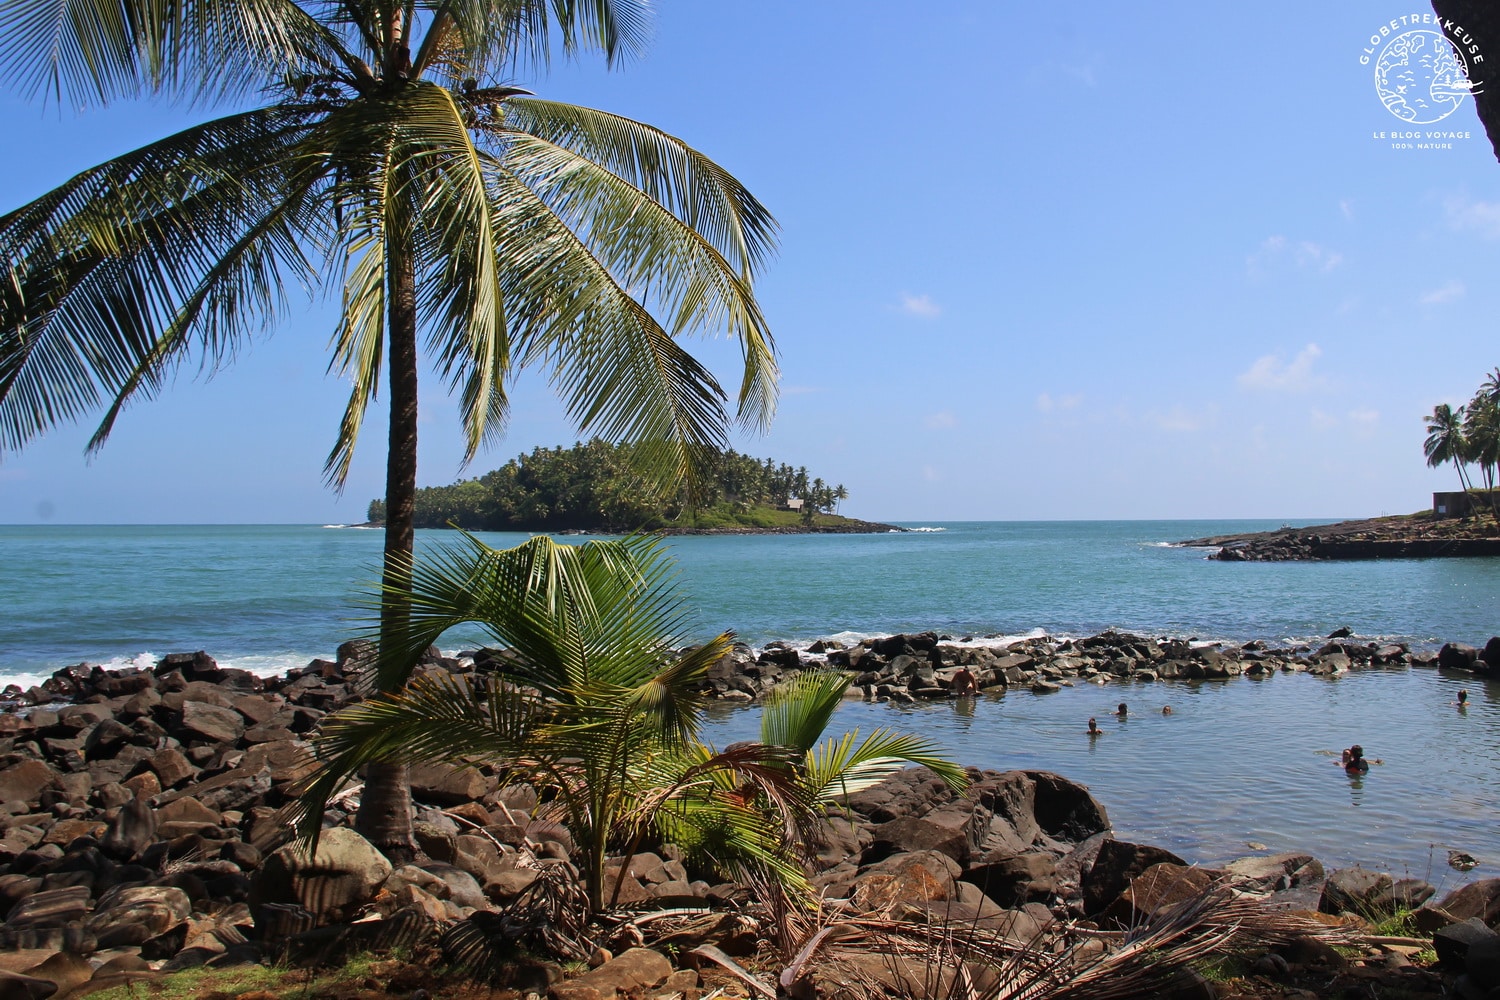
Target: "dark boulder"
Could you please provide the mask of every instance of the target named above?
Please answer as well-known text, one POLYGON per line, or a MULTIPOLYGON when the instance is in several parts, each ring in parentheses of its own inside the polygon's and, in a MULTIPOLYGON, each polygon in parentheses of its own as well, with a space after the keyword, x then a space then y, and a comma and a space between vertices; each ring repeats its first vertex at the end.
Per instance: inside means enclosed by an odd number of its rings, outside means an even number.
POLYGON ((1389 875, 1355 868, 1339 869, 1328 874, 1319 903, 1319 911, 1328 914, 1352 913, 1372 921, 1391 915, 1394 911, 1394 883, 1389 875))
POLYGON ((143 852, 155 839, 158 825, 156 815, 148 803, 137 797, 124 804, 110 821, 101 842, 102 850, 123 861, 128 861, 143 852))
POLYGON ((1098 917, 1098 922, 1105 927, 1131 927, 1139 925, 1164 909, 1198 896, 1209 890, 1222 876, 1221 872, 1167 863, 1162 863, 1148 868, 1132 880, 1129 885, 1098 917))
POLYGON ((1059 891, 1056 860, 1050 853, 1030 851, 1010 857, 971 866, 962 876, 963 881, 978 886, 988 898, 1007 909, 1022 906, 1029 902, 1046 902, 1059 891))
POLYGON ((1119 897, 1136 877, 1153 865, 1162 864, 1186 866, 1187 862, 1169 851, 1157 847, 1115 840, 1101 842, 1092 866, 1081 880, 1085 914, 1094 915, 1102 911, 1119 897))
POLYGON ((1091 795, 1086 787, 1054 773, 1042 771, 1025 771, 1026 775, 1035 783, 1034 797, 1036 822, 1045 833, 1055 838, 1071 842, 1077 842, 1109 829, 1110 824, 1103 806, 1091 795))
POLYGON ((1476 917, 1446 926, 1433 933, 1433 947, 1437 957, 1439 966, 1444 972, 1458 973, 1466 970, 1468 953, 1476 947, 1496 939, 1498 934, 1476 917))
POLYGON ((1466 644, 1449 642, 1443 645, 1439 651, 1437 663, 1440 669, 1453 669, 1469 671, 1473 670, 1475 662, 1478 657, 1478 650, 1474 647, 1466 644))

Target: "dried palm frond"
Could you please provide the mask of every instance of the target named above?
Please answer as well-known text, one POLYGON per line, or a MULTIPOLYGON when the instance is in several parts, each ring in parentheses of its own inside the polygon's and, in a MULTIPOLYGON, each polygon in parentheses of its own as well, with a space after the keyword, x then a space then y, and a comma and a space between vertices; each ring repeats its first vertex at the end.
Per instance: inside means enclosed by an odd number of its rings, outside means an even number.
POLYGON ((588 898, 574 867, 566 862, 540 858, 523 848, 518 855, 518 866, 535 871, 538 877, 510 903, 497 911, 479 911, 447 930, 440 944, 450 961, 477 978, 498 981, 514 966, 519 950, 577 960, 588 959, 596 946, 590 935, 588 898))
POLYGON ((875 950, 886 958, 886 974, 878 977, 857 970, 854 975, 869 994, 894 996, 906 1000, 1145 1000, 1162 994, 1189 972, 1192 963, 1227 950, 1281 944, 1303 936, 1338 942, 1349 939, 1349 931, 1268 907, 1254 898, 1239 896, 1220 883, 1176 904, 1161 908, 1136 927, 1117 933, 1081 932, 1065 921, 1045 926, 1029 941, 1019 941, 978 925, 977 919, 964 923, 917 923, 893 920, 852 920, 844 923, 864 934, 861 951, 875 950))

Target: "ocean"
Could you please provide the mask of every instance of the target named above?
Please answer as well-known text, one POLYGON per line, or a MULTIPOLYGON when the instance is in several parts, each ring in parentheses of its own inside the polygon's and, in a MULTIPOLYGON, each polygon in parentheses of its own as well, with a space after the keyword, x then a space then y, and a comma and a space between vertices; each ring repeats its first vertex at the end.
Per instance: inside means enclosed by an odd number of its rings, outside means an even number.
MULTIPOLYGON (((1109 810, 1119 835, 1168 846, 1192 862, 1215 863, 1266 848, 1309 851, 1330 865, 1356 862, 1449 885, 1500 873, 1500 687, 1415 669, 1366 672, 1333 679, 1286 675, 1267 680, 1080 686, 1042 697, 1024 691, 984 699, 968 710, 948 703, 898 709, 851 702, 834 725, 922 730, 967 764, 1051 769, 1090 785, 1109 810), (1384 762, 1363 779, 1347 779, 1330 754, 1355 741, 1384 762), (1105 722, 1108 735, 1093 741, 1082 735, 1089 716, 1106 719, 1120 700, 1132 704, 1128 723, 1105 722), (1465 849, 1483 863, 1463 877, 1444 865, 1447 849, 1465 849), (1466 683, 1472 704, 1461 714, 1449 703, 1466 683)), ((1500 630, 1500 560, 1470 559, 1324 563, 1218 563, 1172 541, 1281 526, 1279 521, 1139 521, 1131 522, 990 522, 906 525, 919 530, 896 534, 670 538, 698 638, 729 628, 752 645, 932 629, 951 636, 1090 635, 1111 627, 1143 634, 1229 641, 1317 642, 1335 628, 1349 627, 1357 638, 1432 647, 1448 639, 1479 644, 1500 630)), ((149 664, 164 653, 204 649, 222 663, 272 674, 326 656, 363 624, 352 602, 378 576, 381 532, 342 526, 0 526, 0 683, 29 685, 67 663, 149 664)), ((714 711, 707 733, 721 743, 754 734, 754 708, 714 711)), ((418 532, 419 549, 454 542, 451 532, 418 532)), ((443 642, 454 650, 482 640, 472 632, 443 642)), ((490 545, 514 544, 525 536, 485 533, 490 545)))

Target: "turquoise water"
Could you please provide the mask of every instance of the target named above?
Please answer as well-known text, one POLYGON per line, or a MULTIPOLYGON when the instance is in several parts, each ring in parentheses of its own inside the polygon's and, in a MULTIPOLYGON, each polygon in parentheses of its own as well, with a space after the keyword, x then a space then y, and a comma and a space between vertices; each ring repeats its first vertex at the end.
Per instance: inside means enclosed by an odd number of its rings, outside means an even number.
MULTIPOLYGON (((1468 682, 1474 705, 1462 716, 1449 705, 1461 681, 1422 669, 1322 679, 1288 675, 1266 680, 1070 688, 1046 697, 1022 692, 982 701, 970 715, 947 703, 905 709, 851 704, 838 717, 842 726, 897 725, 930 734, 967 764, 1049 768, 1092 785, 1122 834, 1169 846, 1193 861, 1211 862, 1251 852, 1246 843, 1312 851, 1329 864, 1361 862, 1453 884, 1462 878, 1443 865, 1448 847, 1463 849, 1485 861, 1469 878, 1500 874, 1500 834, 1493 821, 1500 795, 1500 688, 1468 682), (1352 783, 1325 753, 1357 741, 1386 763, 1352 783), (1089 715, 1105 719, 1121 699, 1133 705, 1130 720, 1092 743, 1082 732, 1089 715)), ((951 634, 1091 634, 1112 626, 1149 634, 1231 639, 1310 640, 1347 625, 1359 636, 1431 645, 1449 639, 1480 643, 1500 630, 1500 560, 1434 560, 1314 564, 1223 564, 1164 542, 1279 525, 1276 521, 1116 522, 954 523, 939 531, 863 536, 690 537, 670 540, 702 635, 730 627, 751 643, 932 628, 951 634)), ((315 526, 0 526, 0 681, 29 683, 59 666, 84 660, 115 664, 200 647, 227 663, 271 673, 330 653, 353 627, 350 599, 377 574, 380 532, 315 526)), ((710 732, 722 743, 753 731, 754 710, 718 714, 710 732)), ((446 532, 419 532, 420 548, 453 540, 446 532)), ((493 534, 490 544, 513 544, 523 536, 493 534)))
MULTIPOLYGON (((953 633, 1091 634, 1112 626, 1147 633, 1238 639, 1300 639, 1349 625, 1358 635, 1406 640, 1422 646, 1447 640, 1481 641, 1500 627, 1500 560, 1425 560, 1354 563, 1226 564, 1205 560, 1201 551, 1166 547, 1163 543, 1212 533, 1280 526, 1278 521, 1157 521, 949 523, 942 532, 870 535, 685 537, 670 540, 701 635, 729 628, 751 643, 932 628, 953 633)), ((0 678, 45 671, 70 663, 201 648, 225 659, 295 666, 331 651, 353 626, 350 600, 379 573, 380 531, 309 526, 0 526, 0 601, 0 678)), ((419 548, 453 541, 449 532, 418 531, 419 548)), ((515 544, 522 535, 482 534, 493 545, 515 544)))

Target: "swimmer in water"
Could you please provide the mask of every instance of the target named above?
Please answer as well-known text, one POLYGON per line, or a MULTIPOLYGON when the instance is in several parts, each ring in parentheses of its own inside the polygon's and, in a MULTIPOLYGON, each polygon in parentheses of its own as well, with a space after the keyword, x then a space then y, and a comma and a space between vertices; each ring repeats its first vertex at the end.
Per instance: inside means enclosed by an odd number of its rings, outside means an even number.
POLYGON ((1095 718, 1091 717, 1088 721, 1088 728, 1087 733, 1092 737, 1096 737, 1104 734, 1102 730, 1099 729, 1095 718))
POLYGON ((1367 772, 1369 768, 1369 763, 1364 757, 1363 747, 1357 744, 1343 751, 1341 758, 1341 762, 1347 773, 1356 774, 1367 772))
POLYGON ((1457 700, 1454 704, 1461 709, 1465 709, 1467 707, 1468 695, 1467 689, 1460 689, 1457 694, 1457 700))
POLYGON ((1122 702, 1118 706, 1116 714, 1117 717, 1124 719, 1128 717, 1128 708, 1127 704, 1122 702))
POLYGON ((1173 709, 1169 706, 1163 706, 1162 711, 1162 715, 1168 715, 1173 714, 1173 709))
POLYGON ((974 674, 966 667, 960 667, 953 677, 952 682, 952 689, 959 698, 977 695, 979 688, 974 674))

